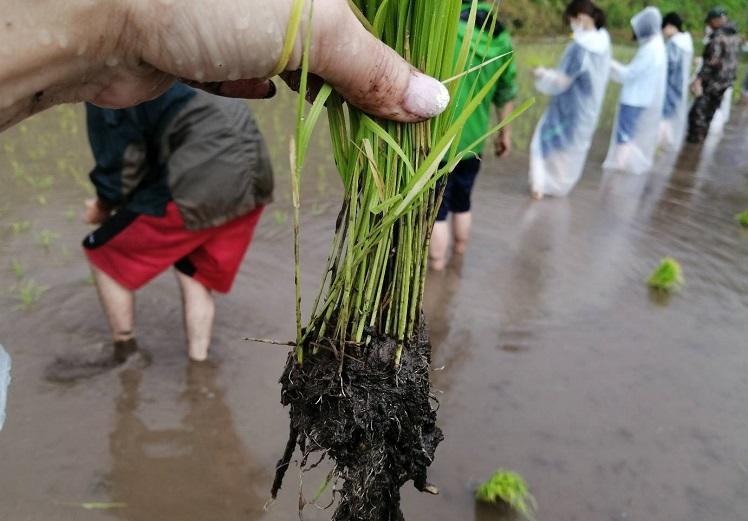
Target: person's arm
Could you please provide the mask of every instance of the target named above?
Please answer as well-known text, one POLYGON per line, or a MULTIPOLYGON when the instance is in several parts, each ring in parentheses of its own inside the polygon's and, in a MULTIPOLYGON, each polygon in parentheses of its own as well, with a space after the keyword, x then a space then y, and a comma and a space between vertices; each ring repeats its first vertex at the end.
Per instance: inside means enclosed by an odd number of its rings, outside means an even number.
POLYGON ((0 129, 4 129, 30 115, 56 104, 81 99, 93 94, 91 84, 96 68, 104 63, 104 56, 114 53, 114 42, 105 35, 121 33, 117 23, 119 2, 109 2, 109 8, 103 9, 104 2, 83 0, 33 0, 5 0, 0 18, 0 114, 0 129))
POLYGON ((84 222, 88 224, 102 224, 116 210, 123 206, 142 180, 144 174, 145 154, 144 145, 139 143, 122 143, 123 147, 116 151, 122 155, 122 159, 113 164, 110 159, 97 157, 95 152, 96 165, 88 176, 95 187, 97 198, 85 200, 84 222))
POLYGON ((575 80, 589 68, 589 53, 575 42, 568 47, 560 64, 557 68, 552 69, 542 68, 535 69, 534 73, 535 79, 535 89, 542 93, 551 96, 557 96, 564 93, 574 84, 575 80))
MULTIPOLYGON (((502 129, 497 136, 494 143, 495 153, 499 158, 506 158, 511 153, 512 147, 512 129, 511 125, 508 125, 502 129)), ((514 110, 514 103, 510 101, 497 108, 499 121, 503 121, 511 115, 514 110)))
POLYGON ((611 63, 611 68, 610 75, 612 80, 622 84, 626 83, 648 73, 653 65, 653 57, 647 44, 639 48, 638 52, 630 63, 625 65, 614 59, 611 63))
MULTIPOLYGON (((517 77, 517 69, 515 60, 511 57, 511 61, 504 73, 499 79, 493 101, 499 117, 499 121, 503 121, 510 116, 514 109, 513 101, 516 97, 518 93, 517 77)), ((501 129, 494 142, 495 153, 498 157, 503 158, 507 157, 510 153, 512 148, 512 129, 510 124, 501 129)), ((511 46, 506 50, 511 51, 511 46)))
POLYGON ((535 88, 541 93, 550 96, 556 96, 566 91, 573 84, 573 79, 562 71, 555 69, 539 68, 534 70, 535 82, 535 88))
POLYGON ((635 58, 630 64, 626 65, 614 59, 611 63, 610 76, 611 80, 621 84, 625 84, 632 79, 636 78, 639 74, 643 73, 645 69, 643 60, 635 58))
MULTIPOLYGON (((4 0, 0 28, 0 130, 54 104, 85 100, 107 108, 132 106, 163 93, 177 77, 199 83, 212 92, 233 97, 261 98, 271 96, 275 88, 269 80, 279 64, 293 0, 181 0, 172 2, 149 0, 4 0)), ((309 70, 326 80, 354 105, 375 115, 399 121, 419 121, 437 115, 447 107, 450 95, 441 83, 417 71, 393 51, 367 32, 349 8, 346 0, 326 0, 315 5, 309 70)), ((297 70, 301 60, 301 47, 308 17, 302 14, 302 27, 286 70, 297 70)))
POLYGON ((713 37, 705 47, 703 55, 703 65, 698 75, 698 79, 703 80, 714 76, 718 74, 722 67, 722 63, 724 52, 724 42, 717 37, 713 37))
POLYGON ((87 128, 91 149, 95 164, 89 176, 96 192, 96 199, 86 201, 86 210, 84 221, 90 224, 98 224, 107 218, 115 210, 126 204, 130 195, 137 189, 146 172, 146 138, 141 131, 142 125, 131 122, 135 116, 127 114, 141 109, 121 110, 108 110, 86 105, 87 128))

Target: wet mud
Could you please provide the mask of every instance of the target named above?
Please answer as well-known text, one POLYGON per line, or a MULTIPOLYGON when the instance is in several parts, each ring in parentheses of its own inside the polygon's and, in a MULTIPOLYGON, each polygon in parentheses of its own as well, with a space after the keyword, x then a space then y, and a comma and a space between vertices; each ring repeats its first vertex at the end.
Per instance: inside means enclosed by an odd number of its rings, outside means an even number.
MULTIPOLYGON (((403 348, 400 366, 395 368, 397 341, 385 338, 375 339, 366 349, 356 348, 350 349, 343 365, 331 352, 324 350, 307 357, 301 366, 291 354, 282 378, 282 403, 290 408, 290 435, 288 447, 299 446, 302 468, 319 464, 318 458, 329 458, 334 466, 329 478, 335 501, 334 521, 403 521, 400 505, 400 489, 410 480, 420 492, 433 491, 427 480, 427 470, 433 461, 437 446, 444 438, 436 423, 436 401, 432 402, 430 379, 431 346, 427 334, 423 331, 403 348)), ((275 497, 290 459, 289 449, 279 464, 273 491, 275 497)))

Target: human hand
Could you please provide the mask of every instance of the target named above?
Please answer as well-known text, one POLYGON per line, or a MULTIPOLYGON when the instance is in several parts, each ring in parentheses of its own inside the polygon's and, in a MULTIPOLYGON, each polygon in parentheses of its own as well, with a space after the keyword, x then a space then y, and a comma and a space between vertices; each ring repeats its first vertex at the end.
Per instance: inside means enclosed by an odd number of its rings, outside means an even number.
POLYGON ((87 199, 84 203, 85 208, 83 216, 83 223, 91 225, 97 225, 102 224, 111 216, 111 211, 104 206, 98 199, 87 199))
MULTIPOLYGON (((293 0, 223 0, 218 3, 211 0, 46 0, 4 0, 3 11, 5 30, 0 32, 0 72, 0 119, 0 131, 31 115, 59 103, 85 101, 111 108, 123 108, 160 96, 177 78, 223 96, 250 98, 272 97, 276 89, 269 79, 276 71, 287 31, 293 0)), ((311 29, 310 71, 331 84, 348 101, 373 115, 404 122, 422 121, 440 113, 448 107, 449 93, 439 81, 421 74, 371 34, 359 23, 345 0, 316 0, 310 27, 305 13, 286 71, 299 69, 305 32, 311 29)), ((305 1, 307 12, 312 2, 305 1)))
MULTIPOLYGON (((109 80, 103 78, 104 88, 90 101, 107 106, 127 106, 160 93, 176 78, 191 80, 209 88, 212 92, 232 97, 261 98, 274 94, 274 87, 268 79, 279 63, 293 0, 225 0, 217 4, 211 0, 129 0, 129 26, 123 28, 121 42, 123 57, 109 80)), ((374 115, 402 121, 419 121, 436 115, 445 109, 449 100, 448 92, 439 82, 420 73, 372 35, 361 25, 344 0, 316 0, 310 27, 307 14, 303 14, 301 27, 286 71, 300 68, 304 36, 311 28, 310 71, 328 82, 351 103, 374 115)))
POLYGON ((690 87, 691 93, 696 97, 701 97, 703 94, 703 87, 702 82, 700 78, 696 78, 692 83, 690 87))
POLYGON ((511 140, 511 134, 505 131, 501 131, 496 137, 494 143, 494 151, 496 156, 502 159, 508 157, 511 152, 512 147, 511 140))
POLYGON ((532 75, 536 80, 541 78, 544 74, 546 69, 543 67, 535 67, 537 68, 532 69, 531 73, 532 75))

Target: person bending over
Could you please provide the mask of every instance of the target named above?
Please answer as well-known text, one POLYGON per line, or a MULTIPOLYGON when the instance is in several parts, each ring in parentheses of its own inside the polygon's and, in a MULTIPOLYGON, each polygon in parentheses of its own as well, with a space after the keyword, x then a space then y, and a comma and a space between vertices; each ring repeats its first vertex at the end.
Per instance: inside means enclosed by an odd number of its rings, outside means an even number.
POLYGON ((103 109, 87 104, 88 134, 96 164, 90 175, 98 198, 87 201, 84 221, 101 226, 85 237, 83 247, 92 268, 99 296, 110 325, 114 344, 113 356, 80 363, 77 378, 122 363, 137 350, 134 319, 135 292, 167 269, 173 266, 181 290, 189 359, 203 362, 208 356, 215 310, 213 292, 228 293, 250 243, 264 206, 271 201, 273 186, 272 169, 263 139, 245 102, 217 97, 177 83, 159 98, 130 109, 103 109))

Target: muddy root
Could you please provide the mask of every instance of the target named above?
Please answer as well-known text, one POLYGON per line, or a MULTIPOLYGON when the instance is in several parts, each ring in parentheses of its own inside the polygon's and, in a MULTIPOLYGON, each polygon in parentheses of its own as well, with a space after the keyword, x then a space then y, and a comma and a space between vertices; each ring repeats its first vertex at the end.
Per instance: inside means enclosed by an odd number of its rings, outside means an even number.
POLYGON ((302 468, 312 454, 319 453, 330 458, 335 465, 337 506, 332 521, 402 521, 403 517, 400 508, 400 488, 410 480, 421 491, 435 490, 427 483, 427 469, 432 463, 437 446, 443 439, 442 431, 436 426, 436 412, 432 405, 429 374, 431 346, 425 334, 403 349, 400 367, 396 372, 394 366, 396 343, 389 339, 375 340, 364 352, 349 349, 342 375, 338 374, 339 362, 330 351, 321 350, 315 355, 307 355, 303 365, 297 365, 294 358, 290 356, 282 379, 282 403, 290 407, 291 435, 284 457, 278 464, 273 491, 274 497, 279 489, 295 443, 302 452, 302 468))

